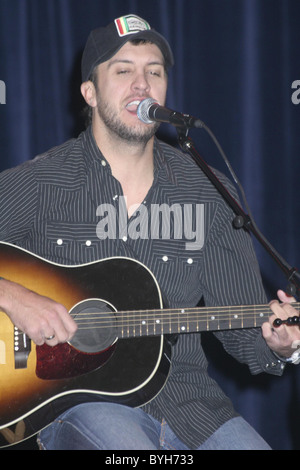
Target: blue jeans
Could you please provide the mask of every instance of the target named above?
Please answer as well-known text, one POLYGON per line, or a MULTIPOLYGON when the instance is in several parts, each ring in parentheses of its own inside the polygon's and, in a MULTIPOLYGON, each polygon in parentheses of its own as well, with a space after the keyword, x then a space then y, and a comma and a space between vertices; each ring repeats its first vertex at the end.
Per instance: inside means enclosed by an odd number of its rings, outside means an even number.
MULTIPOLYGON (((88 403, 74 407, 63 414, 49 426, 41 431, 38 440, 40 448, 50 450, 175 450, 190 450, 176 436, 164 420, 160 423, 139 408, 131 408, 116 404, 106 403, 88 403)), ((226 422, 196 450, 270 450, 269 446, 243 418, 238 417, 226 422)))

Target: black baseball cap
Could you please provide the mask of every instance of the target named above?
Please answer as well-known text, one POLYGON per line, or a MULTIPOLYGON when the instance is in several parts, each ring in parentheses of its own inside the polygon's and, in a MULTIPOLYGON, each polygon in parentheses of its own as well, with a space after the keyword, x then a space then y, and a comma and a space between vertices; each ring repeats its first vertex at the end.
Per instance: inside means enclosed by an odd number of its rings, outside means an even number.
POLYGON ((92 31, 89 36, 82 57, 82 80, 83 82, 88 80, 95 66, 110 59, 127 41, 134 39, 141 39, 148 40, 156 44, 161 51, 165 61, 165 65, 167 69, 174 65, 173 55, 170 47, 166 39, 156 31, 150 27, 149 23, 143 19, 133 14, 130 14, 116 19, 106 27, 101 27, 92 31))

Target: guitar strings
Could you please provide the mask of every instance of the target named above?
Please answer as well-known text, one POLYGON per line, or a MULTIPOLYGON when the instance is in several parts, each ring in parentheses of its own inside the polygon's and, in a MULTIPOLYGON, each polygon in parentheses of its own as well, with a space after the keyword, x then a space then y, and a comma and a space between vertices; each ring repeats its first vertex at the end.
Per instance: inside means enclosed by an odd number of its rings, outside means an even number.
MULTIPOLYGON (((267 312, 271 312, 270 306, 259 305, 255 306, 249 305, 250 306, 239 307, 241 306, 225 307, 209 307, 208 309, 204 307, 198 307, 170 309, 160 309, 138 310, 119 311, 115 311, 83 312, 76 313, 76 316, 95 315, 103 315, 107 316, 111 313, 114 314, 123 315, 128 317, 132 316, 135 317, 138 315, 147 315, 172 316, 193 314, 201 316, 209 316, 207 315, 223 317, 224 316, 236 315, 235 310, 236 310, 242 315, 251 313, 252 315, 256 315, 259 313, 267 312), (218 313, 218 311, 224 309, 227 311, 224 313, 218 313)), ((296 309, 300 307, 300 303, 298 304, 292 304, 296 309)))
MULTIPOLYGON (((210 308, 210 310, 195 308, 189 308, 185 309, 166 309, 146 310, 112 311, 86 312, 82 312, 76 313, 76 317, 80 316, 83 317, 90 315, 92 317, 97 315, 106 317, 110 314, 118 314, 119 316, 123 316, 128 319, 131 316, 136 319, 138 315, 147 316, 156 316, 163 317, 165 316, 176 317, 179 315, 183 315, 187 316, 191 314, 194 315, 198 315, 200 319, 200 317, 206 317, 210 315, 212 317, 226 318, 237 314, 234 312, 235 308, 231 308, 229 311, 227 307, 225 313, 217 313, 215 308, 210 308)), ((271 310, 269 306, 257 306, 262 308, 256 308, 256 310, 250 305, 247 313, 247 308, 236 307, 241 316, 249 315, 252 316, 267 312, 271 313, 271 310)), ((299 306, 294 305, 296 309, 299 306)), ((217 308, 218 311, 221 308, 217 308)))
MULTIPOLYGON (((169 324, 178 324, 178 322, 184 323, 185 321, 207 323, 223 321, 228 321, 232 322, 236 321, 241 322, 251 319, 256 320, 266 320, 265 313, 271 314, 271 308, 267 305, 258 305, 256 306, 250 305, 248 306, 234 306, 230 307, 226 306, 220 307, 176 309, 149 310, 99 312, 83 312, 76 314, 75 320, 79 329, 86 329, 90 326, 86 326, 88 322, 96 328, 110 328, 112 324, 117 323, 124 328, 132 327, 151 326, 169 324), (226 310, 225 313, 218 313, 218 310, 226 310), (108 315, 113 314, 113 319, 108 315), (144 320, 145 325, 141 324, 144 320)), ((298 309, 300 304, 294 303, 293 306, 298 309)))

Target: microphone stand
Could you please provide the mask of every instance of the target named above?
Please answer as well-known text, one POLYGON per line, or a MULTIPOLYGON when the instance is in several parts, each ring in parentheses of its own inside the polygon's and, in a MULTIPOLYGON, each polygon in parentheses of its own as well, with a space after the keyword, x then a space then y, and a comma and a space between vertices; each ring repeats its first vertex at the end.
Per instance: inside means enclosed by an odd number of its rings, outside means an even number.
MULTIPOLYGON (((276 251, 268 241, 261 233, 251 219, 240 206, 227 190, 197 151, 193 142, 188 135, 188 126, 184 125, 180 126, 176 126, 179 144, 183 151, 189 153, 198 166, 199 166, 236 214, 236 216, 233 221, 234 228, 238 229, 243 227, 253 234, 266 251, 268 252, 288 279, 289 283, 286 290, 288 294, 294 296, 300 293, 300 277, 296 268, 290 266, 276 251)), ((202 123, 205 130, 208 130, 204 123, 202 123)))

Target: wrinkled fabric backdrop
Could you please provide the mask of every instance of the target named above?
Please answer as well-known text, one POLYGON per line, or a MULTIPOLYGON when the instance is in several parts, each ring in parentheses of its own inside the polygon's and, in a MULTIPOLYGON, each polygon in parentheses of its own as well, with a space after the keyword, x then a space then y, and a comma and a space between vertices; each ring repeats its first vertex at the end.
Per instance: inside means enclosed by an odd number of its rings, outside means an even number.
MULTIPOLYGON (((167 37, 174 51, 176 64, 171 74, 168 97, 168 107, 199 117, 216 135, 243 186, 254 217, 263 234, 291 266, 300 267, 299 225, 300 201, 298 178, 300 174, 300 40, 300 0, 68 0, 0 0, 0 75, 2 95, 0 109, 1 170, 17 165, 78 134, 83 128, 81 113, 83 103, 80 93, 80 56, 90 30, 128 13, 135 13, 147 19, 151 25, 167 37)), ((211 359, 211 372, 231 397, 237 409, 262 435, 274 449, 300 449, 299 421, 300 367, 288 367, 283 378, 264 376, 251 377, 245 366, 240 366, 223 353, 210 334, 205 334, 205 344, 211 359)), ((262 247, 254 241, 268 295, 273 298, 278 287, 285 288, 288 280, 262 247)), ((214 144, 204 130, 192 130, 190 134, 199 152, 209 164, 229 174, 214 144)), ((177 138, 174 129, 164 124, 160 136, 177 145, 177 138)))

